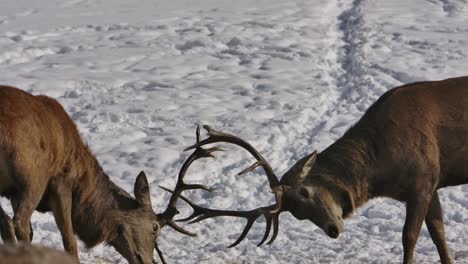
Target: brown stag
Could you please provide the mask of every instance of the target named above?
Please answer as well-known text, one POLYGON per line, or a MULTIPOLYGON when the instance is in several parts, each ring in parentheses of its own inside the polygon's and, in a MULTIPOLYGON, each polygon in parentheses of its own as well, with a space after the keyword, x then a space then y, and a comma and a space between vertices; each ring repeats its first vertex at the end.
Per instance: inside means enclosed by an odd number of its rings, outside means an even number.
POLYGON ((167 225, 184 234, 195 236, 174 224, 173 217, 177 214, 176 203, 182 191, 188 189, 207 188, 200 185, 188 185, 183 182, 183 177, 187 168, 193 160, 206 156, 216 149, 206 151, 198 150, 182 166, 175 192, 171 197, 167 208, 161 215, 153 212, 148 183, 145 173, 141 172, 136 179, 134 190, 135 198, 113 183, 103 170, 87 145, 83 143, 75 124, 56 100, 46 96, 35 96, 16 88, 0 85, 0 195, 10 198, 14 213, 13 221, 0 206, 0 231, 3 241, 13 242, 17 239, 28 242, 32 239, 32 230, 30 226, 31 215, 35 210, 43 212, 52 211, 57 225, 62 237, 64 249, 78 259, 78 251, 74 233, 89 247, 105 242, 111 245, 131 263, 142 264, 152 263, 154 248, 164 263, 161 252, 157 246, 156 240, 161 228, 167 225))
POLYGON ((438 81, 429 81, 410 84, 392 89, 379 98, 365 113, 362 118, 339 139, 320 153, 315 152, 303 158, 290 168, 279 181, 269 164, 250 144, 235 136, 216 131, 206 126, 209 137, 190 148, 217 142, 226 142, 238 145, 246 149, 257 159, 256 163, 241 174, 260 166, 264 169, 276 198, 276 204, 247 211, 231 211, 203 208, 192 203, 194 214, 184 220, 196 222, 212 217, 225 216, 243 217, 247 219, 247 225, 239 238, 232 246, 237 245, 246 235, 257 218, 262 215, 266 218, 267 225, 265 234, 259 245, 266 242, 273 222, 274 230, 270 243, 274 241, 278 232, 279 216, 281 212, 288 211, 298 219, 308 219, 318 226, 331 238, 337 238, 343 230, 343 219, 350 216, 355 209, 374 197, 389 197, 406 203, 406 217, 403 232, 404 263, 412 263, 415 246, 424 220, 443 264, 451 263, 445 237, 442 210, 437 190, 444 187, 460 185, 468 183, 468 76, 438 81))

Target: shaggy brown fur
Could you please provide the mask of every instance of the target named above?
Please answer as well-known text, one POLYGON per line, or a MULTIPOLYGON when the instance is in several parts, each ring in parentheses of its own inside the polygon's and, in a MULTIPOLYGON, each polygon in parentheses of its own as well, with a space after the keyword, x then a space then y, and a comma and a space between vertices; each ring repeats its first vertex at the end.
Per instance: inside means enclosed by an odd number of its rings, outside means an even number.
POLYGON ((12 241, 15 235, 20 240, 27 241, 31 240, 30 218, 34 210, 52 211, 62 236, 65 250, 78 258, 77 246, 74 236, 75 231, 89 248, 105 241, 114 246, 130 263, 151 263, 156 235, 159 230, 154 230, 158 223, 151 206, 148 183, 144 174, 140 174, 135 184, 135 199, 113 183, 103 171, 98 162, 89 149, 82 141, 76 126, 59 103, 54 99, 44 96, 35 96, 13 87, 0 86, 0 195, 8 197, 11 201, 15 213, 13 221, 0 209, 0 228, 3 240, 12 241))

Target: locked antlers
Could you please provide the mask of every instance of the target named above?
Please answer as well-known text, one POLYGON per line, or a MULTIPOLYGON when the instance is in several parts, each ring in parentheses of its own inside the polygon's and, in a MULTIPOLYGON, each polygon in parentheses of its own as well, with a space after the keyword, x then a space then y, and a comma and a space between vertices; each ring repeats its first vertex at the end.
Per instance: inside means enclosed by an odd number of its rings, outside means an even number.
POLYGON ((193 223, 219 216, 229 216, 247 218, 247 223, 242 233, 236 241, 228 247, 233 247, 237 245, 244 239, 259 216, 263 215, 266 220, 266 230, 262 239, 258 246, 261 246, 267 240, 273 223, 273 235, 267 244, 271 244, 276 239, 279 229, 279 215, 282 210, 281 202, 284 191, 284 187, 279 181, 268 162, 259 154, 257 150, 244 140, 236 136, 214 130, 210 127, 206 125, 202 127, 208 132, 208 137, 200 142, 199 129, 197 127, 197 143, 185 150, 196 149, 195 152, 206 153, 211 156, 211 152, 219 150, 219 148, 213 148, 206 150, 200 147, 209 144, 219 142, 225 142, 240 146, 245 149, 257 160, 253 165, 237 174, 242 175, 253 170, 259 166, 263 168, 267 177, 271 188, 275 195, 276 203, 272 205, 258 208, 246 211, 215 210, 201 207, 182 196, 180 198, 187 202, 194 210, 193 215, 177 221, 191 221, 188 223, 193 223))
MULTIPOLYGON (((172 191, 167 188, 160 186, 159 187, 163 189, 172 193, 170 200, 166 209, 162 214, 158 214, 158 222, 160 226, 160 229, 166 225, 183 234, 190 236, 195 236, 197 235, 184 229, 176 224, 173 219, 175 215, 180 214, 176 207, 177 200, 182 197, 181 193, 186 190, 200 189, 211 192, 213 190, 203 185, 197 184, 186 184, 184 181, 184 177, 188 168, 195 160, 208 157, 213 157, 212 153, 216 151, 220 151, 223 149, 216 147, 206 149, 200 148, 202 147, 197 147, 193 153, 189 156, 182 166, 179 172, 178 178, 175 189, 172 191)), ((162 262, 165 263, 162 253, 157 244, 155 244, 155 248, 162 262)), ((201 141, 200 140, 200 130, 197 126, 197 142, 201 141)), ((192 203, 184 197, 182 198, 190 203, 192 203)))

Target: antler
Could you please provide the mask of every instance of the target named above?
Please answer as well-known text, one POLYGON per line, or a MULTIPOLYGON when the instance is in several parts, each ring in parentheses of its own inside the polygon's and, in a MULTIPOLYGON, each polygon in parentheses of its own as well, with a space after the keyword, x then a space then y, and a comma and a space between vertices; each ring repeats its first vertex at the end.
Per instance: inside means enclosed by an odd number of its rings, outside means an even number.
POLYGON ((241 138, 225 133, 214 130, 210 127, 206 125, 202 127, 208 132, 208 138, 201 141, 197 140, 196 144, 187 148, 186 150, 194 149, 198 149, 205 145, 218 142, 228 142, 240 146, 245 149, 253 155, 257 161, 252 165, 237 175, 242 175, 253 170, 259 166, 263 167, 269 182, 270 187, 275 194, 276 203, 270 206, 262 207, 247 211, 216 210, 198 206, 183 196, 180 197, 192 207, 194 211, 192 215, 183 219, 177 221, 191 221, 188 223, 193 223, 219 216, 225 216, 242 217, 247 219, 247 223, 242 233, 236 241, 228 247, 233 247, 237 245, 244 239, 259 216, 263 215, 266 220, 266 230, 263 238, 258 245, 259 247, 265 242, 269 235, 272 223, 274 229, 272 237, 267 244, 273 243, 277 236, 279 229, 279 215, 282 209, 281 201, 284 190, 284 186, 280 184, 278 179, 268 162, 261 156, 255 148, 241 138))
MULTIPOLYGON (((163 213, 157 215, 159 225, 161 229, 166 225, 170 226, 170 227, 179 232, 189 236, 196 236, 196 234, 188 231, 179 226, 175 223, 173 219, 175 215, 180 214, 176 207, 176 205, 178 198, 182 198, 186 201, 190 201, 186 198, 180 195, 184 190, 197 189, 201 189, 207 191, 212 191, 212 189, 200 184, 186 184, 183 179, 185 175, 187 170, 194 161, 201 158, 214 157, 211 153, 222 150, 221 148, 217 147, 206 149, 200 147, 196 147, 195 151, 189 156, 182 166, 179 172, 178 179, 174 191, 172 191, 167 188, 160 186, 159 187, 163 189, 172 193, 170 200, 166 209, 163 213)), ((163 264, 167 264, 162 253, 158 246, 156 241, 154 246, 160 259, 163 264)), ((197 143, 201 142, 200 141, 200 129, 197 125, 196 135, 197 143)))
MULTIPOLYGON (((183 179, 187 170, 192 163, 196 160, 202 158, 210 157, 214 157, 211 153, 222 150, 221 148, 217 147, 206 149, 200 147, 196 147, 195 151, 189 156, 182 166, 179 172, 178 179, 174 191, 169 191, 173 193, 172 194, 166 210, 162 213, 158 215, 159 223, 161 227, 168 225, 177 231, 186 235, 193 236, 197 235, 182 228, 175 223, 173 219, 175 215, 180 214, 176 207, 177 201, 181 194, 184 190, 199 189, 211 192, 212 189, 200 184, 188 184, 184 183, 183 179)), ((196 135, 197 143, 200 142, 200 129, 201 128, 197 127, 196 135)), ((158 187, 168 190, 167 188, 160 186, 158 187)))

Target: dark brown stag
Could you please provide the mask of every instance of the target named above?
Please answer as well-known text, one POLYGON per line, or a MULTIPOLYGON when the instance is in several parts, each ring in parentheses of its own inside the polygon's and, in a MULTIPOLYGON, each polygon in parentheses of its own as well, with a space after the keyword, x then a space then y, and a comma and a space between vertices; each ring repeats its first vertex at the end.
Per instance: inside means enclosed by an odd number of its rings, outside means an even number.
POLYGON ((188 235, 195 235, 177 226, 172 219, 177 214, 176 203, 182 191, 187 189, 206 188, 199 185, 188 185, 183 182, 183 177, 187 168, 193 160, 206 156, 217 149, 195 151, 182 167, 175 192, 171 197, 167 209, 158 215, 153 212, 148 183, 145 173, 141 172, 137 177, 134 187, 135 198, 113 183, 104 172, 86 144, 84 144, 74 123, 56 100, 45 96, 34 96, 17 88, 0 86, 0 195, 10 198, 14 212, 13 220, 0 208, 0 230, 3 241, 13 242, 17 239, 28 242, 32 239, 32 231, 30 227, 30 221, 33 211, 52 211, 63 240, 64 249, 78 259, 77 245, 74 233, 89 247, 105 242, 111 245, 131 263, 143 264, 152 263, 154 248, 163 260, 161 252, 157 247, 156 240, 161 228, 168 225, 178 231, 188 235))
POLYGON ((231 211, 207 209, 193 204, 194 212, 187 220, 194 222, 217 216, 245 217, 248 221, 243 233, 232 246, 236 245, 245 237, 255 220, 262 215, 266 216, 267 229, 260 245, 268 238, 272 222, 275 230, 269 243, 274 241, 278 232, 278 217, 281 212, 288 211, 298 219, 308 219, 321 228, 330 237, 337 238, 343 230, 343 219, 350 216, 353 210, 375 197, 389 197, 406 203, 406 218, 403 231, 404 263, 412 263, 414 250, 424 219, 430 235, 437 248, 442 263, 452 263, 446 243, 441 205, 437 190, 443 187, 468 184, 468 76, 446 80, 414 83, 395 88, 386 93, 366 111, 363 117, 338 140, 320 153, 313 153, 299 160, 279 181, 266 161, 253 147, 238 137, 216 131, 206 126, 209 137, 194 146, 198 147, 215 142, 228 142, 241 146, 250 152, 258 161, 243 173, 261 165, 267 174, 270 185, 276 197, 276 204, 248 211, 231 211))

